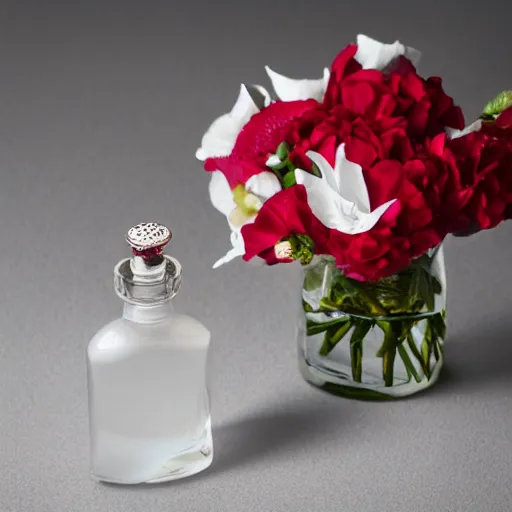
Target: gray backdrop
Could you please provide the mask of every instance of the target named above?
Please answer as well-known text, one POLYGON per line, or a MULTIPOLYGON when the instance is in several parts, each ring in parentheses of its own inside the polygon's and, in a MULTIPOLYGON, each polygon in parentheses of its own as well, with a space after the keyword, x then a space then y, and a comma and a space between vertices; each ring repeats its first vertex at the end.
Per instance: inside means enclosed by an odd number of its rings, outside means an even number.
POLYGON ((225 220, 208 203, 206 174, 193 155, 208 122, 231 107, 241 81, 265 84, 264 64, 290 76, 320 76, 321 70, 359 31, 388 42, 397 38, 423 51, 422 74, 444 76, 446 88, 464 108, 469 122, 498 91, 511 86, 512 4, 504 0, 469 3, 443 0, 417 2, 381 1, 296 1, 78 2, 17 2, 3 0, 0 5, 0 278, 2 301, 0 311, 0 512, 144 511, 381 512, 509 512, 512 508, 512 371, 512 318, 509 301, 512 223, 470 239, 447 240, 449 334, 445 375, 435 388, 417 398, 390 404, 347 401, 326 395, 304 384, 296 369, 294 329, 300 268, 289 266, 260 269, 238 262, 214 271, 210 265, 229 248, 225 220), (124 488, 93 483, 88 476, 88 440, 84 350, 97 328, 121 313, 121 304, 112 291, 111 274, 115 262, 129 254, 122 235, 134 223, 154 219, 167 223, 175 233, 171 252, 184 264, 185 282, 176 307, 200 318, 213 331, 213 419, 216 456, 212 468, 195 478, 155 487, 124 488))

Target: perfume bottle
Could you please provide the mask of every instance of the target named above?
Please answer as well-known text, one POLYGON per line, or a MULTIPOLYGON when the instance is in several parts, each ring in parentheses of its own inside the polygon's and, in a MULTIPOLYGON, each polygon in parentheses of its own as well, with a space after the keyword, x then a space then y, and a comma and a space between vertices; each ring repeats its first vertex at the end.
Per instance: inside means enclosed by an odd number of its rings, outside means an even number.
POLYGON ((131 228, 125 238, 132 249, 133 256, 119 261, 114 270, 114 284, 116 293, 124 302, 123 316, 102 328, 89 343, 87 353, 91 458, 91 474, 95 480, 123 484, 152 483, 168 481, 192 475, 205 469, 211 464, 213 453, 207 376, 210 333, 202 324, 192 317, 174 312, 172 300, 180 288, 182 277, 182 267, 176 259, 162 253, 171 238, 170 229, 155 223, 144 223, 131 228))

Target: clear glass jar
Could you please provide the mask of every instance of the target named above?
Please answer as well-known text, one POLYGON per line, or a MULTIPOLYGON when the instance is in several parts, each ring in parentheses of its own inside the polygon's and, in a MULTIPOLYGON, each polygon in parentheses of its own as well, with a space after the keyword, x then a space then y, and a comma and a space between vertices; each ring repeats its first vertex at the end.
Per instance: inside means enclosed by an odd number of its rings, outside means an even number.
POLYGON ((440 246, 417 260, 405 271, 374 283, 365 283, 346 278, 330 257, 317 257, 304 270, 298 333, 299 365, 303 377, 310 383, 334 394, 356 399, 384 400, 408 396, 431 386, 438 378, 443 362, 443 349, 446 327, 445 318, 446 284, 443 250, 440 246))

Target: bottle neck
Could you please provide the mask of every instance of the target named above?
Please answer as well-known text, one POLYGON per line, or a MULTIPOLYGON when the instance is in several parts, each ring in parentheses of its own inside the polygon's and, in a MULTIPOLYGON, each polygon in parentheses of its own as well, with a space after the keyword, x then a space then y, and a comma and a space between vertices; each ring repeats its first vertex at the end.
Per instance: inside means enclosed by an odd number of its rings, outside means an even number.
POLYGON ((174 308, 171 300, 167 300, 166 302, 156 305, 145 306, 132 304, 125 302, 123 310, 123 318, 132 322, 145 324, 152 323, 157 323, 162 321, 169 317, 173 312, 174 308))

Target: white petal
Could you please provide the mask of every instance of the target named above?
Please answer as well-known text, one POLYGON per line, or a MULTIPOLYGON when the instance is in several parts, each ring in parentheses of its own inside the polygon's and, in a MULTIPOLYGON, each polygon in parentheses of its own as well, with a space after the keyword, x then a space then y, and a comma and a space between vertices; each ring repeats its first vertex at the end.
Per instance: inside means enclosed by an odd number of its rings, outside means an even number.
POLYGON ((237 137, 243 127, 255 113, 259 112, 259 108, 254 102, 246 86, 242 84, 235 104, 230 112, 219 117, 212 123, 204 135, 201 142, 201 147, 196 152, 196 157, 200 160, 204 160, 209 157, 215 157, 226 156, 230 154, 234 146, 237 137))
POLYGON ((273 167, 278 165, 282 162, 281 161, 277 155, 271 155, 266 162, 266 166, 271 167, 273 167))
POLYGON ((246 87, 253 101, 258 108, 260 110, 270 105, 272 101, 271 96, 267 90, 262 86, 253 84, 246 87))
POLYGON ((357 37, 357 51, 354 59, 362 65, 363 69, 371 69, 384 70, 397 58, 403 55, 410 60, 416 67, 421 57, 421 53, 413 48, 406 47, 398 41, 390 44, 382 43, 360 33, 357 37))
POLYGON ((211 173, 211 177, 209 185, 209 191, 211 202, 215 208, 226 216, 228 216, 232 210, 236 207, 233 197, 233 193, 224 174, 218 170, 211 173))
POLYGON ((242 235, 236 231, 231 232, 231 242, 233 247, 226 255, 215 262, 212 268, 215 269, 226 263, 227 263, 238 257, 245 255, 245 247, 242 235))
POLYGON ((295 176, 297 184, 302 185, 306 188, 308 203, 314 215, 327 227, 333 229, 337 229, 344 232, 348 229, 355 219, 355 205, 341 197, 337 191, 331 187, 325 179, 317 177, 310 173, 299 169, 295 169, 295 176))
POLYGON ((218 260, 213 264, 212 268, 215 269, 229 262, 238 257, 242 256, 245 252, 241 252, 237 249, 233 248, 224 256, 218 260))
POLYGON ((319 153, 312 151, 308 151, 306 154, 317 166, 322 176, 323 180, 325 180, 328 186, 334 190, 337 194, 339 193, 338 186, 334 173, 334 171, 326 159, 319 153))
POLYGON ((308 203, 315 217, 327 227, 348 234, 355 234, 364 232, 370 230, 378 221, 384 213, 395 200, 389 202, 382 205, 370 214, 363 213, 358 210, 355 204, 342 197, 327 184, 326 180, 322 179, 302 170, 296 169, 295 174, 297 183, 305 186, 306 190, 308 203))
POLYGON ((421 59, 422 55, 422 53, 418 50, 412 47, 405 46, 405 51, 404 56, 410 61, 411 61, 414 66, 417 67, 421 59))
POLYGON ((293 79, 282 75, 274 71, 269 67, 265 65, 265 69, 272 83, 275 92, 281 101, 292 101, 299 100, 314 99, 322 102, 329 78, 329 70, 324 68, 324 76, 319 79, 293 79))
POLYGON ((462 130, 458 130, 446 127, 445 130, 449 137, 449 138, 454 139, 467 135, 475 131, 480 131, 482 124, 482 120, 479 119, 466 127, 462 130))
POLYGON ((355 203, 356 207, 363 213, 370 213, 370 200, 361 165, 348 161, 345 154, 345 145, 341 144, 337 149, 336 154, 336 159, 334 173, 340 195, 349 201, 355 203))
POLYGON ((251 87, 244 84, 241 84, 238 97, 234 105, 231 110, 230 115, 244 125, 249 121, 250 117, 259 111, 260 109, 254 100, 249 89, 253 88, 257 88, 258 86, 251 87))
POLYGON ((198 148, 196 151, 195 155, 197 160, 203 161, 207 159, 208 157, 208 153, 204 150, 202 148, 198 148))
POLYGON ((352 234, 360 233, 368 231, 374 227, 382 216, 393 203, 395 203, 396 199, 393 199, 383 204, 368 214, 360 212, 358 217, 359 219, 354 228, 352 234))
POLYGON ((247 191, 260 197, 264 200, 267 200, 274 195, 282 190, 282 188, 278 178, 273 172, 265 171, 253 176, 247 181, 245 187, 247 191))

